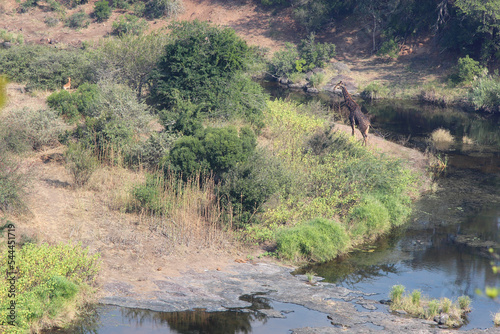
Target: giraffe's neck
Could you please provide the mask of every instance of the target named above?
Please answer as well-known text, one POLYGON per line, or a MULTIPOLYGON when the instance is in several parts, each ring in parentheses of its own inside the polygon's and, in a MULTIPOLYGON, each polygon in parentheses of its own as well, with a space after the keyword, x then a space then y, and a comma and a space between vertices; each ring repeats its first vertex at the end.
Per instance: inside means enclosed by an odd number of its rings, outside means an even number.
POLYGON ((346 104, 351 112, 355 110, 358 106, 354 100, 352 98, 345 87, 343 86, 341 86, 342 91, 346 104))

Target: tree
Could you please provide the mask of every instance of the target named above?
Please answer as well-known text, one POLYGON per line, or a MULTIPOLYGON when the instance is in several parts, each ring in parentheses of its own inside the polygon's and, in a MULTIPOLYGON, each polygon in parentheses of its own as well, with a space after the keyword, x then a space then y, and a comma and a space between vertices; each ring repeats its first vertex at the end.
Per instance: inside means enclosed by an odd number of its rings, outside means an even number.
POLYGON ((181 98, 188 99, 194 103, 203 105, 203 111, 217 110, 221 108, 221 99, 227 91, 227 84, 235 74, 245 70, 248 66, 248 59, 249 49, 245 42, 237 36, 233 29, 212 26, 205 22, 194 21, 175 23, 171 26, 171 35, 175 37, 175 41, 167 45, 156 70, 152 72, 153 83, 151 90, 151 99, 161 108, 170 108, 174 106, 176 99, 175 92, 180 92, 181 98))

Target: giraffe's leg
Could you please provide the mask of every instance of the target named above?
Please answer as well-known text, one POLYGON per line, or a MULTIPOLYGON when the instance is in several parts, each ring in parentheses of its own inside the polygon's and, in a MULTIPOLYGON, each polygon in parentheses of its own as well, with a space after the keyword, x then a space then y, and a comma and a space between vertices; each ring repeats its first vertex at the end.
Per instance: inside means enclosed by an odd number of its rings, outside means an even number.
POLYGON ((353 137, 355 133, 355 129, 354 122, 351 121, 352 135, 353 137))

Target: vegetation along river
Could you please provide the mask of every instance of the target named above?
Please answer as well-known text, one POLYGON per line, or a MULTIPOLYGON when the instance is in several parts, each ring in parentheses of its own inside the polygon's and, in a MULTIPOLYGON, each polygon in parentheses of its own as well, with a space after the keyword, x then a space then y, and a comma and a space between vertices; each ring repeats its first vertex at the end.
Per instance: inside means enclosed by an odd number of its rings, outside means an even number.
MULTIPOLYGON (((462 330, 477 328, 488 328, 493 326, 492 315, 500 310, 500 304, 484 296, 479 295, 476 290, 484 291, 486 286, 500 286, 500 275, 493 274, 492 265, 496 261, 487 249, 493 248, 500 254, 500 121, 488 115, 471 114, 458 109, 423 105, 414 101, 385 101, 363 105, 363 110, 372 115, 371 124, 388 139, 423 150, 429 147, 428 138, 435 129, 442 128, 448 130, 453 137, 451 142, 434 145, 433 152, 448 162, 447 171, 436 179, 435 191, 416 202, 413 215, 409 223, 374 244, 358 250, 341 259, 300 269, 297 274, 313 271, 327 281, 352 289, 374 294, 366 298, 377 300, 387 299, 391 286, 403 284, 408 292, 418 288, 424 295, 434 298, 446 297, 455 300, 458 296, 467 295, 472 299, 472 310, 462 330)), ((290 328, 329 325, 326 315, 298 305, 282 303, 268 300, 263 296, 242 296, 243 300, 253 303, 251 307, 232 311, 211 313, 196 311, 165 313, 106 306, 100 308, 79 327, 79 332, 108 333, 161 333, 287 333, 290 328), (292 315, 285 319, 269 317, 262 311, 271 309, 289 310, 292 315)), ((298 93, 292 96, 288 91, 267 87, 275 97, 287 97, 304 102, 314 98, 298 93)), ((323 95, 324 102, 328 102, 330 98, 323 95)))

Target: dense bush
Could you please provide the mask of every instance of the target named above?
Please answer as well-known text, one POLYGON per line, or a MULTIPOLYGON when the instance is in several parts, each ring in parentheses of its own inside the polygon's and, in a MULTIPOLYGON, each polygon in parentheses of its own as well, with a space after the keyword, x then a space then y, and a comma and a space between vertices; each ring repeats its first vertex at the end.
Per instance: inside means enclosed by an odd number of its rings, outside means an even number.
POLYGON ((182 174, 184 178, 190 177, 195 173, 202 171, 214 173, 216 181, 220 180, 223 173, 228 171, 238 163, 246 161, 255 149, 256 143, 256 139, 252 130, 247 127, 242 128, 239 133, 235 127, 228 126, 223 128, 207 128, 198 136, 185 136, 176 141, 172 148, 168 157, 168 164, 166 168, 182 174))
POLYGON ((205 22, 194 21, 176 23, 171 26, 171 33, 176 39, 166 46, 165 52, 152 76, 151 99, 160 109, 164 108, 169 109, 173 108, 180 97, 202 107, 202 111, 215 115, 227 116, 237 114, 245 115, 254 114, 262 107, 262 100, 264 96, 261 89, 246 76, 242 75, 249 65, 251 51, 244 41, 230 28, 222 28, 210 25, 205 22))
MULTIPOLYGON (((61 326, 61 321, 59 313, 70 310, 79 312, 85 300, 84 296, 90 294, 99 270, 99 255, 90 255, 87 249, 83 249, 81 245, 61 244, 50 246, 46 244, 37 245, 30 243, 16 250, 16 312, 15 327, 8 327, 16 329, 16 333, 29 332, 31 327, 41 329, 57 325, 61 326)), ((8 295, 8 289, 0 289, 0 317, 6 320, 9 313, 9 306, 12 299, 8 295)), ((0 270, 4 272, 11 271, 8 266, 7 255, 7 246, 0 254, 0 270)))
POLYGON ((284 230, 278 234, 277 241, 277 252, 283 258, 294 261, 298 261, 305 260, 321 262, 327 261, 333 259, 345 251, 350 244, 350 239, 344 227, 335 221, 322 218, 316 218, 305 223, 299 224, 294 227, 284 230))
POLYGON ((149 19, 154 19, 159 18, 163 16, 169 17, 174 16, 174 17, 181 13, 184 9, 181 0, 148 0, 145 4, 143 15, 149 19))
MULTIPOLYGON (((21 165, 17 162, 8 154, 8 150, 2 142, 0 142, 0 212, 3 211, 20 209, 24 207, 24 197, 28 184, 28 179, 26 173, 21 170, 21 165)), ((0 135, 0 141, 2 140, 0 135)))
POLYGON ((100 22, 106 21, 111 15, 111 9, 109 5, 108 1, 104 0, 100 1, 95 2, 94 10, 93 14, 97 21, 100 22))
POLYGON ((315 42, 315 36, 312 32, 307 38, 302 40, 299 46, 297 47, 289 43, 285 43, 285 50, 278 51, 274 54, 270 64, 270 69, 273 74, 280 77, 289 76, 293 73, 300 72, 306 72, 317 67, 325 67, 327 61, 335 55, 335 45, 330 43, 319 43, 315 42))
POLYGON ((143 19, 137 17, 133 15, 126 14, 120 16, 112 25, 112 29, 113 34, 120 36, 125 34, 142 35, 147 27, 147 22, 143 19))
POLYGON ((9 150, 19 153, 28 149, 33 149, 38 150, 45 146, 53 146, 58 144, 58 139, 64 130, 64 123, 58 117, 57 112, 51 109, 46 109, 34 110, 26 107, 22 109, 14 111, 4 118, 0 126, 0 135, 9 150))
POLYGON ((133 145, 127 150, 125 159, 129 166, 144 166, 151 170, 156 170, 161 169, 162 158, 169 152, 175 142, 178 138, 178 136, 169 132, 164 132, 158 133, 154 132, 146 141, 137 143, 133 145))
POLYGON ((67 150, 65 154, 66 165, 65 166, 71 175, 73 179, 74 183, 76 187, 82 187, 87 183, 97 167, 98 163, 97 160, 90 149, 79 143, 75 144, 74 143, 70 143, 67 150))
POLYGON ((66 21, 66 26, 76 29, 85 28, 90 24, 89 16, 83 11, 79 11, 71 15, 66 21))
POLYGON ((469 84, 476 79, 486 75, 488 71, 485 67, 480 66, 480 63, 471 58, 467 55, 466 57, 458 59, 457 65, 455 68, 455 73, 451 75, 451 79, 454 83, 459 84, 469 84))
POLYGON ((27 83, 27 89, 47 89, 54 90, 61 89, 63 85, 67 82, 67 78, 72 77, 72 86, 78 86, 78 84, 89 80, 89 72, 90 62, 84 53, 76 49, 62 49, 39 45, 16 45, 8 49, 0 49, 0 73, 4 74, 11 80, 16 82, 27 83))
POLYGON ((482 110, 490 112, 500 113, 500 80, 498 76, 487 76, 478 79, 472 83, 472 86, 468 94, 468 99, 477 110, 482 110))

